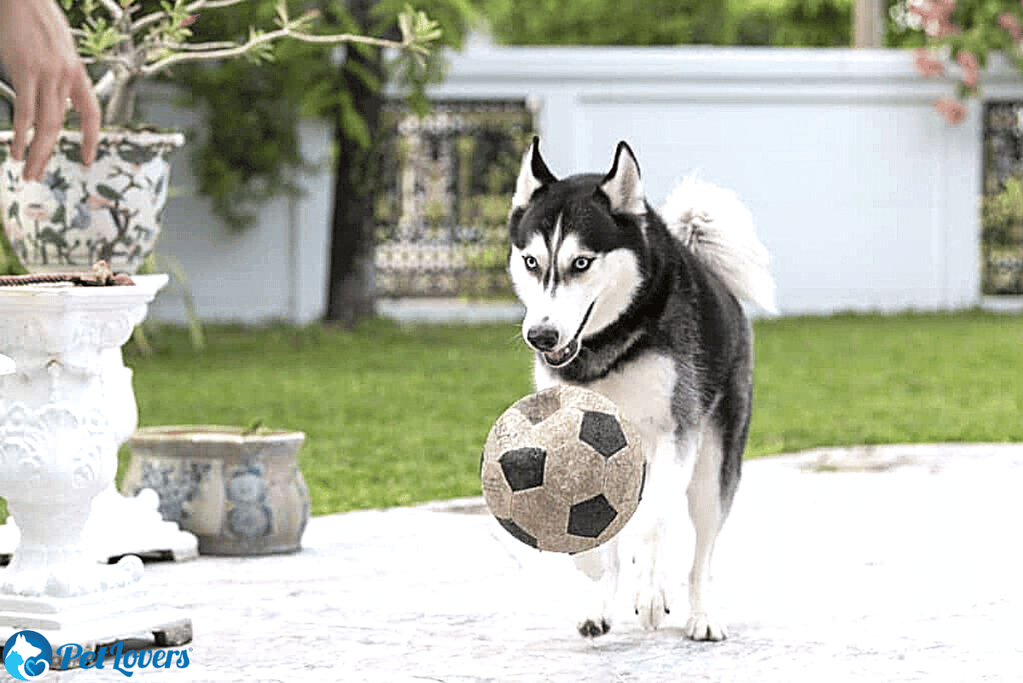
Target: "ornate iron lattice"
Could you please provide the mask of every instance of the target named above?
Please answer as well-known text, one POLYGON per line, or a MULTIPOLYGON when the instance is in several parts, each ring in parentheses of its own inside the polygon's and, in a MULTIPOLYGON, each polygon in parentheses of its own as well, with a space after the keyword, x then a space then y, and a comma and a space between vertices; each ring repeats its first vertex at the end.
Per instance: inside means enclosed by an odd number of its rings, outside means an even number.
POLYGON ((387 297, 429 296, 486 298, 512 295, 505 269, 507 248, 506 221, 522 153, 533 131, 533 117, 525 101, 435 102, 429 115, 422 118, 396 108, 387 111, 389 134, 385 149, 383 188, 375 210, 376 230, 375 276, 377 295, 387 297))
POLYGON ((982 272, 982 293, 989 295, 1023 295, 1023 102, 1013 101, 987 102, 984 112, 984 169, 982 206, 981 264, 982 272))

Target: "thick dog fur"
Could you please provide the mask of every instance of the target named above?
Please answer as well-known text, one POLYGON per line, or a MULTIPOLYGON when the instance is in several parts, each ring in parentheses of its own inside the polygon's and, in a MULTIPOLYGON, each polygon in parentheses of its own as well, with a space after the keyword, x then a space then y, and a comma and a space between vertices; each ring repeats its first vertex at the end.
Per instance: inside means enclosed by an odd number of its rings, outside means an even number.
POLYGON ((598 593, 577 626, 583 636, 606 634, 622 561, 635 571, 633 605, 643 627, 656 628, 669 612, 682 577, 674 566, 683 489, 695 534, 694 558, 689 576, 689 616, 684 632, 694 640, 721 640, 727 629, 710 608, 708 590, 711 558, 716 537, 728 513, 738 485, 751 412, 753 356, 751 328, 737 298, 744 298, 773 311, 774 286, 767 268, 767 252, 754 233, 751 216, 732 193, 691 178, 678 185, 659 215, 646 201, 636 160, 627 143, 619 142, 610 172, 555 178, 540 155, 536 137, 524 155, 509 218, 510 245, 508 267, 516 293, 527 308, 521 333, 536 353, 534 379, 537 390, 559 383, 580 385, 609 397, 640 430, 648 463, 647 489, 636 515, 619 537, 600 547, 574 557, 579 568, 597 583, 598 593))

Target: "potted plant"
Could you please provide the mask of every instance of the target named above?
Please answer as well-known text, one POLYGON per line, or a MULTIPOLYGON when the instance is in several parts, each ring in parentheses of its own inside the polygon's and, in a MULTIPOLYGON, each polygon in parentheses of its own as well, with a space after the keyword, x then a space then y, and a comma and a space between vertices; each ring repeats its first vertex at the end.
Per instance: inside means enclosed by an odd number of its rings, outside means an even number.
MULTIPOLYGON (((63 131, 41 182, 24 181, 21 176, 22 162, 15 162, 10 154, 13 132, 0 130, 0 213, 10 248, 29 272, 88 270, 96 260, 106 260, 116 272, 134 273, 154 246, 159 230, 159 218, 167 197, 170 169, 169 154, 185 142, 182 133, 159 131, 132 123, 139 83, 180 63, 245 57, 257 60, 270 60, 274 42, 285 39, 328 45, 359 43, 402 49, 420 61, 441 32, 425 14, 407 8, 398 19, 402 39, 393 41, 352 34, 315 34, 318 13, 311 11, 291 17, 285 0, 278 1, 274 27, 269 30, 250 29, 247 39, 239 41, 191 42, 193 25, 201 11, 226 7, 251 0, 164 0, 156 10, 145 13, 137 0, 61 0, 66 12, 74 8, 85 19, 73 30, 84 62, 96 71, 95 92, 103 108, 103 127, 94 164, 87 169, 81 162, 81 134, 75 130, 63 131)), ((13 102, 17 94, 0 82, 0 93, 13 102)))
POLYGON ((303 432, 266 429, 257 420, 250 428, 204 425, 147 427, 137 430, 128 442, 132 455, 122 483, 123 493, 133 496, 145 489, 153 489, 159 496, 159 510, 164 520, 178 523, 181 528, 196 535, 200 554, 233 555, 258 555, 298 551, 310 512, 310 497, 296 457, 305 439, 303 432))

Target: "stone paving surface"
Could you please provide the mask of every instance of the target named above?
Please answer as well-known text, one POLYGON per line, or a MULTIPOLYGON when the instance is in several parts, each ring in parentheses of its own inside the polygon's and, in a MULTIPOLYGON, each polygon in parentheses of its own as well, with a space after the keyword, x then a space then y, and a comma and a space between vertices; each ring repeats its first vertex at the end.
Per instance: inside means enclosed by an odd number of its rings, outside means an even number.
MULTIPOLYGON (((594 641, 576 636, 571 600, 581 579, 566 556, 537 553, 511 538, 484 513, 479 500, 320 517, 311 521, 300 554, 260 558, 201 558, 189 562, 148 564, 145 580, 170 606, 182 608, 193 618, 194 636, 187 670, 138 671, 131 680, 166 681, 538 682, 584 681, 597 683, 711 681, 745 683, 961 681, 1023 681, 1023 495, 1023 445, 886 447, 814 452, 748 462, 733 511, 717 546, 715 591, 731 632, 722 643, 691 643, 682 636, 685 609, 674 609, 665 628, 647 633, 638 627, 626 597, 610 634, 594 641)), ((120 672, 92 670, 50 672, 44 681, 127 680, 120 672)))

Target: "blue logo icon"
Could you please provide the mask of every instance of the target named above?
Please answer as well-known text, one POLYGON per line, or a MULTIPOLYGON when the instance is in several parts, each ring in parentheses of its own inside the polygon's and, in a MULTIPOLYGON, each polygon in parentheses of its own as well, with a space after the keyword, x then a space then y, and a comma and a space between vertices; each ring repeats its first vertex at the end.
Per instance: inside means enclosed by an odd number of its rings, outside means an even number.
POLYGON ((8 673, 17 680, 30 681, 39 678, 48 672, 53 655, 51 645, 44 636, 37 632, 30 630, 23 630, 13 634, 6 642, 3 651, 3 662, 8 673))

